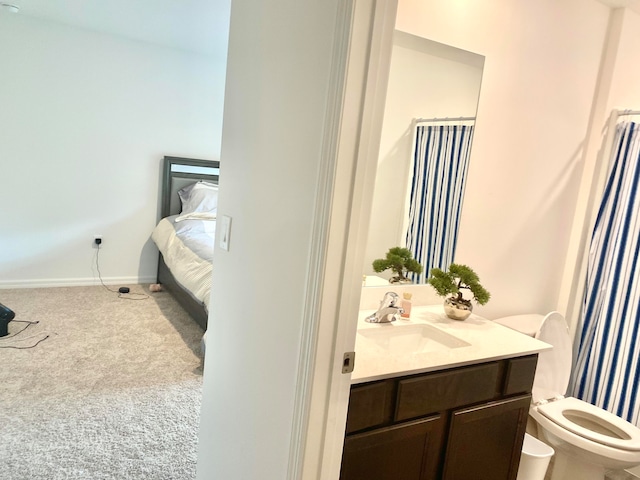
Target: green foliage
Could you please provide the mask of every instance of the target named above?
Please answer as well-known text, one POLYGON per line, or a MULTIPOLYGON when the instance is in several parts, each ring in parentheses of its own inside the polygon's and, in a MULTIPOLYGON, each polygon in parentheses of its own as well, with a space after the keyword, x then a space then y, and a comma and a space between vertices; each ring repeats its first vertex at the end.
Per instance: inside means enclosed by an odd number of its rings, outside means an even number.
POLYGON ((401 280, 408 280, 407 274, 410 272, 418 274, 422 273, 423 269, 422 265, 416 260, 413 257, 411 253, 408 249, 400 247, 395 247, 389 249, 384 259, 375 259, 372 264, 374 271, 379 273, 388 269, 390 269, 397 274, 392 280, 398 281, 401 280))
POLYGON ((459 264, 451 264, 447 273, 437 267, 430 271, 431 276, 428 281, 440 296, 457 295, 458 300, 462 300, 462 294, 461 289, 469 289, 473 295, 473 299, 480 305, 484 305, 490 300, 490 293, 480 284, 478 275, 468 266, 459 264))

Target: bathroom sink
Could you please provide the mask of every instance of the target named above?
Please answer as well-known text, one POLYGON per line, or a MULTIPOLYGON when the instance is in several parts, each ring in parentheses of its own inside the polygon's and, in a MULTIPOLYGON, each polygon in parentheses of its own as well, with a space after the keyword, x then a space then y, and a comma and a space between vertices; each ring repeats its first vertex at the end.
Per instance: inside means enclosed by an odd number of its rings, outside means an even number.
POLYGON ((377 328, 367 328, 358 330, 357 334, 361 337, 361 340, 372 346, 374 345, 385 350, 391 354, 399 354, 422 353, 447 350, 461 347, 470 346, 470 344, 437 328, 427 325, 387 325, 377 328))

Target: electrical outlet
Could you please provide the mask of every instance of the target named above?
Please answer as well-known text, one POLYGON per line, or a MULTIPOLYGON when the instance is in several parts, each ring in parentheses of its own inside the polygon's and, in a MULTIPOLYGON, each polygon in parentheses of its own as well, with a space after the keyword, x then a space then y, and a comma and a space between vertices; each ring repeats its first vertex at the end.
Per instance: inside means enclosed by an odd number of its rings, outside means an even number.
POLYGON ((95 235, 94 237, 93 244, 92 244, 94 248, 100 248, 101 245, 103 241, 102 236, 103 235, 95 235))

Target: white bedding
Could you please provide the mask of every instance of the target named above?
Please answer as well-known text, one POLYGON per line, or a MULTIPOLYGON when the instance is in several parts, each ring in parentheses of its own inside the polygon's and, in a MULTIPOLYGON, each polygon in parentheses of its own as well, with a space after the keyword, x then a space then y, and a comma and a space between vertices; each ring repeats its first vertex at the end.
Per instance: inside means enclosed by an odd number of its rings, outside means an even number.
POLYGON ((205 220, 189 219, 176 222, 177 214, 162 219, 153 230, 151 237, 163 255, 164 260, 177 282, 186 289, 208 309, 211 286, 212 266, 212 260, 216 222, 215 220, 205 220))

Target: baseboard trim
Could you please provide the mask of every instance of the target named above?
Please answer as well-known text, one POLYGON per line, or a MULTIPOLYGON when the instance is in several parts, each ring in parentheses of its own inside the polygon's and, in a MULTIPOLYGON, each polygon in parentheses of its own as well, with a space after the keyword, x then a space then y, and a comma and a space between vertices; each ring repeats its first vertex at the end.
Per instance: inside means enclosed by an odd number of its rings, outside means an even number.
MULTIPOLYGON (((93 278, 75 278, 53 279, 41 279, 19 280, 0 281, 0 289, 23 288, 38 288, 61 287, 86 286, 96 286, 101 285, 100 279, 91 277, 93 278)), ((153 283, 157 281, 155 276, 146 276, 142 277, 108 277, 102 279, 105 285, 125 285, 153 283)))

